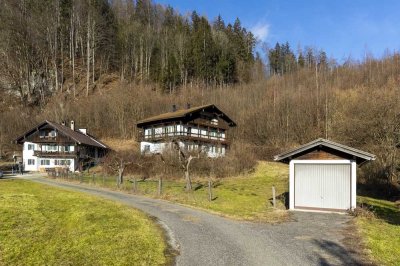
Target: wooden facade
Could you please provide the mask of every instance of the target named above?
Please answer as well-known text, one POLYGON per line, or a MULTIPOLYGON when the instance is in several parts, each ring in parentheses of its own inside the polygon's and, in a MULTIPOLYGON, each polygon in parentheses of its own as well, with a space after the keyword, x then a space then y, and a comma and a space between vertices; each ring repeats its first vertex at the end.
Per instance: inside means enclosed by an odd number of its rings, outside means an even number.
POLYGON ((332 151, 321 149, 323 148, 315 148, 317 149, 308 152, 297 157, 292 157, 298 160, 333 160, 348 159, 352 157, 347 155, 332 151))

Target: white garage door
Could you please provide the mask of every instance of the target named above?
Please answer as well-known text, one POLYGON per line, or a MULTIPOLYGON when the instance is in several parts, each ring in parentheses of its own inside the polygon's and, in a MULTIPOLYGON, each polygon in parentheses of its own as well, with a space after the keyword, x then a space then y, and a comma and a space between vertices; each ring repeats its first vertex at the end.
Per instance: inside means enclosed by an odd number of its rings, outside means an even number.
POLYGON ((295 164, 295 173, 294 182, 295 189, 294 208, 334 209, 343 210, 350 209, 351 169, 350 164, 295 164))

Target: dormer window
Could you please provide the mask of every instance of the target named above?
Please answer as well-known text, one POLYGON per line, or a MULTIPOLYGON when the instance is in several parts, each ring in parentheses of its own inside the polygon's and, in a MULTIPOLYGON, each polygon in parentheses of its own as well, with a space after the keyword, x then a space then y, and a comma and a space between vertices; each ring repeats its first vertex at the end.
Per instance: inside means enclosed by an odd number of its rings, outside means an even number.
POLYGON ((49 137, 56 137, 57 133, 55 130, 53 130, 49 132, 49 137))
POLYGON ((57 132, 54 130, 43 130, 39 132, 40 139, 41 138, 55 138, 57 136, 57 132))

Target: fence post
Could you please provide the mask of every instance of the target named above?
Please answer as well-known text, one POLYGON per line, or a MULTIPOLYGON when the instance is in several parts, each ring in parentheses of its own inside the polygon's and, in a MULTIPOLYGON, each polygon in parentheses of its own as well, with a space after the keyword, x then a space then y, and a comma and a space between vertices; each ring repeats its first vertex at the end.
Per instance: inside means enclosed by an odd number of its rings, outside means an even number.
POLYGON ((162 182, 162 178, 160 175, 158 182, 158 196, 160 197, 162 194, 162 184, 163 186, 162 182))
POLYGON ((208 181, 208 200, 211 202, 213 200, 212 189, 212 182, 210 178, 208 181))
POLYGON ((272 197, 273 207, 276 208, 276 195, 275 186, 272 186, 272 197))

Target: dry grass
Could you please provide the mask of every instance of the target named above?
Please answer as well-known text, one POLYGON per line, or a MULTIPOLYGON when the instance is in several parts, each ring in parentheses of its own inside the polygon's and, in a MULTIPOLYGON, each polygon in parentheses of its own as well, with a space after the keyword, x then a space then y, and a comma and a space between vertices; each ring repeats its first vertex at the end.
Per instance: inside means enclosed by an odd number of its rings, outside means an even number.
POLYGON ((123 151, 130 151, 135 149, 139 149, 139 145, 140 145, 136 140, 132 139, 125 140, 123 139, 107 138, 105 138, 100 140, 113 150, 118 152, 123 151))

